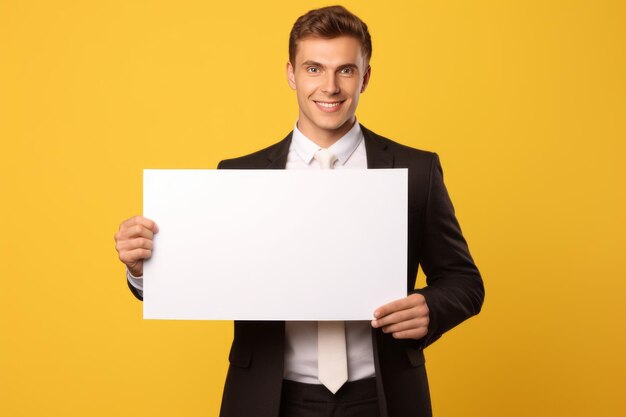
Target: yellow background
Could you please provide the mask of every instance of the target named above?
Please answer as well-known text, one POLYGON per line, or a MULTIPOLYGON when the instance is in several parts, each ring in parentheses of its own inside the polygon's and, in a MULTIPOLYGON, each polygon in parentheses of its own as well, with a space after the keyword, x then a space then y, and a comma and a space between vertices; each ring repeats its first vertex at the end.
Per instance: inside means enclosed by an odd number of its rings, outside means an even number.
MULTIPOLYGON (((248 153, 277 141, 291 129, 297 114, 296 98, 284 79, 288 33, 294 20, 309 9, 329 3, 286 1, 234 2, 182 1, 0 1, 0 416, 215 416, 218 411, 232 333, 230 322, 142 321, 142 305, 130 295, 112 237, 122 219, 141 212, 142 168, 214 168, 219 160, 248 153)), ((626 3, 620 0, 556 1, 439 1, 344 2, 368 23, 373 36, 372 79, 357 112, 359 120, 372 130, 408 145, 439 152, 460 222, 486 283, 487 299, 482 313, 451 332, 426 351, 434 409, 437 416, 620 416, 626 408, 625 260, 626 3)))

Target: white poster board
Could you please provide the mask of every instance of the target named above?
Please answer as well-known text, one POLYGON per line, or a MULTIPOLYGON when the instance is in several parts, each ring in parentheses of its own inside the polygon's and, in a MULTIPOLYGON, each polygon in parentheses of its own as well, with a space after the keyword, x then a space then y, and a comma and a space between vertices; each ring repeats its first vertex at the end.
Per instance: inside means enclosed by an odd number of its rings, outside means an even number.
POLYGON ((406 295, 407 269, 407 169, 364 170, 144 170, 144 216, 155 221, 161 230, 154 238, 153 256, 144 264, 144 319, 268 320, 370 320, 375 308, 406 295))

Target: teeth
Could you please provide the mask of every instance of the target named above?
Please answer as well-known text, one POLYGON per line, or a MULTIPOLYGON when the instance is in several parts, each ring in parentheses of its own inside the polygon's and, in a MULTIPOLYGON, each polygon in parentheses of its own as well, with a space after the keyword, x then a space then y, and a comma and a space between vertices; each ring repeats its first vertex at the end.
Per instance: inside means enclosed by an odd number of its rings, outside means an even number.
POLYGON ((323 107, 328 108, 332 108, 337 106, 341 103, 339 102, 330 103, 322 102, 316 102, 323 107))

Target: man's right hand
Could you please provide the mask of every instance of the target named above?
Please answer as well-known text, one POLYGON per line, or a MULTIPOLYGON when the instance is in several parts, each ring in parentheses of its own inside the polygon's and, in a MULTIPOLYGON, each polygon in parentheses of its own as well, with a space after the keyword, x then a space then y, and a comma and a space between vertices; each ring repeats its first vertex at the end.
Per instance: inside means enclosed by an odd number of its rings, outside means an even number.
POLYGON ((116 243, 116 249, 119 255, 119 259, 126 265, 130 273, 136 277, 143 277, 143 261, 151 257, 153 246, 153 235, 158 232, 158 227, 154 221, 141 216, 136 216, 126 220, 120 224, 119 230, 114 236, 116 243))

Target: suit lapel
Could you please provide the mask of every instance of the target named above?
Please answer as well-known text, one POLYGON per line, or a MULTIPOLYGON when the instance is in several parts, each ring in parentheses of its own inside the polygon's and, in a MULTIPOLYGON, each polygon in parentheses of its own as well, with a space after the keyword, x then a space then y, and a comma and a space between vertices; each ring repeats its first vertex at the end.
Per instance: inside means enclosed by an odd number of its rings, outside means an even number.
POLYGON ((393 155, 389 150, 386 143, 379 139, 378 135, 369 130, 362 125, 360 126, 363 133, 366 150, 367 160, 367 165, 368 169, 372 169, 393 168, 394 164, 394 159, 393 155))
POLYGON ((265 169, 286 169, 287 158, 292 138, 292 132, 290 132, 283 140, 276 145, 276 146, 268 156, 268 164, 265 169))

